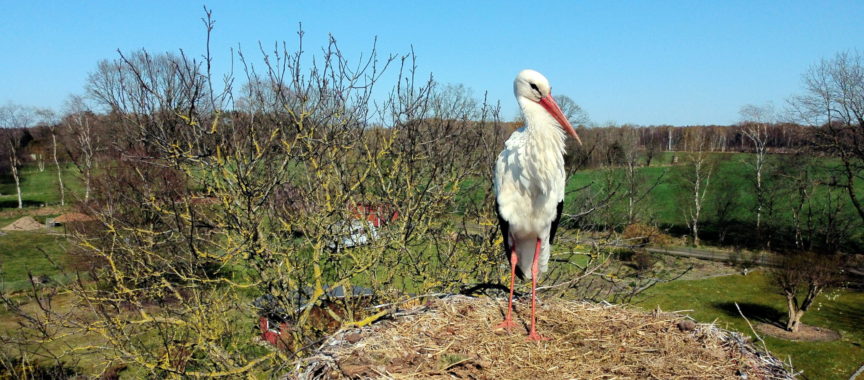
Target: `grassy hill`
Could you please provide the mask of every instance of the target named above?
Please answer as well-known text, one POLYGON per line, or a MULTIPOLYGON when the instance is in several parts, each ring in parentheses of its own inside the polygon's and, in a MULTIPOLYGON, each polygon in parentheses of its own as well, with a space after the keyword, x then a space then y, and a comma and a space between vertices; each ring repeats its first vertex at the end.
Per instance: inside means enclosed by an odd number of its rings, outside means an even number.
MULTIPOLYGON (((47 164, 45 170, 40 172, 36 165, 26 165, 20 171, 22 198, 24 206, 29 207, 57 204, 61 201, 56 168, 47 164)), ((79 179, 79 171, 73 164, 66 164, 61 167, 67 202, 73 200, 75 194, 83 193, 83 186, 79 179)), ((17 195, 14 180, 11 176, 0 177, 0 209, 17 208, 17 195)))
MULTIPOLYGON (((753 323, 762 322, 775 322, 785 318, 785 298, 770 291, 770 278, 760 270, 746 276, 735 275, 688 281, 677 281, 658 285, 639 296, 633 303, 647 309, 658 307, 665 311, 683 311, 703 323, 716 321, 719 325, 745 333, 755 338, 754 334, 735 306, 736 301, 746 317, 753 323)), ((839 289, 819 296, 810 312, 804 315, 802 323, 828 328, 840 333, 841 339, 830 342, 798 342, 763 336, 769 350, 783 360, 790 359, 796 370, 803 370, 806 377, 813 379, 847 379, 861 365, 864 358, 864 305, 864 293, 839 289)))
MULTIPOLYGON (((782 167, 783 161, 791 160, 790 155, 769 155, 764 177, 764 187, 771 190, 771 208, 763 210, 762 217, 764 236, 757 236, 756 219, 756 201, 753 168, 749 165, 755 155, 743 153, 710 153, 710 158, 715 166, 709 185, 701 220, 701 238, 713 244, 750 246, 754 243, 762 244, 769 236, 774 244, 794 243, 794 229, 792 213, 796 192, 788 182, 787 173, 782 167)), ((682 177, 687 169, 684 157, 691 153, 673 153, 679 157, 678 164, 672 165, 672 152, 666 152, 652 162, 652 166, 637 169, 645 191, 651 184, 658 183, 639 206, 641 222, 657 224, 677 234, 689 234, 684 217, 685 207, 692 199, 691 191, 683 184, 682 177)), ((856 251, 864 248, 864 228, 847 195, 842 189, 825 186, 813 186, 809 191, 814 245, 817 249, 828 244, 827 239, 833 239, 845 251, 856 251)), ((610 178, 620 183, 623 179, 623 168, 581 170, 569 178, 567 207, 581 207, 585 191, 576 191, 586 186, 599 195, 609 191, 607 184, 610 178)), ((623 199, 613 202, 604 210, 592 216, 599 225, 620 223, 626 212, 626 203, 623 199)), ((816 159, 798 170, 809 170, 812 178, 826 181, 837 164, 827 159, 816 159)), ((625 190, 618 188, 619 194, 625 190)))
MULTIPOLYGON (((63 271, 63 266, 69 242, 63 235, 49 234, 44 231, 32 232, 15 232, 8 232, 8 233, 0 238, 0 287, 5 291, 16 291, 30 288, 29 275, 38 276, 49 276, 54 283, 65 283, 69 278, 68 274, 63 271)), ((11 221, 7 219, 0 219, 0 226, 4 226, 11 221)))

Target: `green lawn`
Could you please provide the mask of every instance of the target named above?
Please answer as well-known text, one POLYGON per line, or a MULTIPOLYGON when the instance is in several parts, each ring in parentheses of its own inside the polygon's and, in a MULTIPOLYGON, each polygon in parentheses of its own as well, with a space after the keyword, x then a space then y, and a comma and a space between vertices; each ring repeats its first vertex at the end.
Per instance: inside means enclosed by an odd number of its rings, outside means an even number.
MULTIPOLYGON (((60 196, 56 168, 52 165, 47 165, 41 173, 35 165, 26 165, 20 171, 22 198, 25 207, 32 206, 50 205, 59 204, 60 196)), ((83 193, 83 187, 79 179, 77 167, 71 164, 61 165, 67 203, 73 202, 75 193, 83 193)), ((17 208, 17 194, 13 178, 9 176, 0 178, 0 209, 17 208)))
MULTIPOLYGON (((27 289, 30 285, 27 273, 31 273, 35 276, 44 275, 50 276, 54 282, 63 283, 68 281, 68 274, 63 274, 60 267, 65 258, 68 241, 61 235, 50 234, 45 231, 38 232, 10 232, 0 237, 0 287, 7 291, 13 291, 27 289)), ((0 225, 5 225, 8 221, 0 219, 0 225)))
MULTIPOLYGON (((767 237, 756 238, 756 199, 754 187, 754 172, 750 165, 755 155, 746 153, 710 153, 709 157, 716 165, 711 178, 701 218, 702 228, 702 238, 710 244, 718 244, 719 227, 726 230, 724 245, 747 245, 767 237), (728 211, 723 215, 724 203, 728 211)), ((684 218, 686 207, 693 200, 682 180, 686 167, 684 158, 691 153, 673 152, 682 159, 674 166, 670 166, 672 152, 665 152, 652 162, 652 166, 637 169, 644 182, 643 189, 662 176, 659 183, 636 209, 641 210, 640 221, 650 223, 655 223, 676 233, 685 234, 687 229, 684 218)), ((816 186, 809 190, 813 208, 814 240, 817 250, 823 245, 825 234, 843 235, 841 249, 845 251, 857 251, 864 248, 864 226, 855 212, 848 195, 836 189, 830 200, 828 186, 816 186), (830 205, 840 211, 829 219, 824 211, 830 205), (825 226, 832 222, 839 229, 827 231, 825 226)), ((765 187, 774 195, 774 213, 770 215, 763 211, 763 222, 771 232, 773 242, 781 245, 794 241, 792 210, 792 199, 798 194, 782 175, 789 174, 774 168, 791 159, 790 155, 769 155, 764 178, 765 187)), ((600 196, 612 190, 603 187, 610 175, 623 182, 623 168, 581 170, 568 179, 568 196, 565 203, 572 213, 582 206, 581 193, 573 191, 589 185, 600 196)), ((595 213, 594 218, 608 218, 601 215, 617 217, 615 221, 597 220, 601 224, 622 222, 622 215, 626 215, 626 199, 619 197, 599 213, 595 213)), ((811 163, 807 166, 812 178, 829 178, 828 171, 838 164, 824 158, 811 163)), ((859 188, 864 189, 864 181, 859 188)), ((619 195, 625 191, 621 187, 619 195)))
MULTIPOLYGON (((719 326, 753 335, 745 320, 739 315, 733 303, 738 302, 748 319, 755 323, 760 320, 773 321, 785 318, 785 298, 769 290, 769 278, 761 272, 754 272, 747 276, 735 275, 700 280, 678 281, 658 285, 638 297, 633 304, 650 310, 658 306, 665 311, 692 310, 685 312, 702 323, 716 321, 719 326)), ((784 360, 790 358, 796 370, 802 370, 808 379, 848 379, 855 370, 864 363, 864 293, 844 290, 821 295, 811 310, 801 320, 807 324, 833 329, 842 335, 842 339, 832 342, 793 342, 770 337, 763 337, 772 353, 784 360)))

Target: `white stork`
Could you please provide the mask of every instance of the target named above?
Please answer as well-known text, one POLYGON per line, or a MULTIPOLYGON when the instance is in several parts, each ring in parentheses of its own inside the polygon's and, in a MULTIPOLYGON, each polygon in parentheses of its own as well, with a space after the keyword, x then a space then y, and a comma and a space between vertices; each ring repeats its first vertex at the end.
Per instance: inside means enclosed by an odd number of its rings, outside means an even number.
POLYGON ((496 208, 506 251, 510 254, 511 274, 510 293, 506 318, 496 327, 508 330, 516 326, 512 318, 512 304, 516 274, 521 278, 529 277, 532 281, 531 323, 528 339, 537 341, 546 339, 536 332, 536 286, 539 273, 546 271, 550 253, 550 246, 553 242, 563 206, 566 179, 563 156, 565 149, 565 131, 581 144, 581 140, 568 121, 553 98, 548 80, 541 74, 532 70, 522 70, 514 81, 514 93, 525 119, 525 126, 514 132, 508 139, 496 162, 494 184, 496 195, 496 208))

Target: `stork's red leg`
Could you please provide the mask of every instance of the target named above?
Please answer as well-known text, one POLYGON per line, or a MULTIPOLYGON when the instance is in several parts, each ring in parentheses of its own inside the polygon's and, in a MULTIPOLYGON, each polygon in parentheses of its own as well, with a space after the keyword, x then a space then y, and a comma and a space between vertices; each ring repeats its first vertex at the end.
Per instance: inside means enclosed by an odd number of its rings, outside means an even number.
POLYGON ((541 249, 541 241, 538 237, 534 257, 531 272, 532 270, 532 289, 531 312, 531 318, 530 331, 527 340, 535 341, 550 340, 546 338, 538 334, 536 330, 536 290, 537 280, 539 273, 539 257, 541 249))
POLYGON ((496 329, 504 329, 509 330, 516 326, 512 319, 513 299, 514 295, 515 277, 515 271, 518 259, 515 248, 515 243, 514 239, 510 239, 514 243, 511 248, 511 272, 510 293, 508 303, 508 310, 504 321, 497 325, 496 324, 496 329))

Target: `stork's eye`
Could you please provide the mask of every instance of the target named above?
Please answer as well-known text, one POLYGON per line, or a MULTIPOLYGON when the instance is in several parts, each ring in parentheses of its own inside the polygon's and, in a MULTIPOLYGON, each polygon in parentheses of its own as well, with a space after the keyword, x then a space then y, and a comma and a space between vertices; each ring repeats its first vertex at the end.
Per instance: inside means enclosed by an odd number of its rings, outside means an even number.
POLYGON ((531 88, 539 93, 540 91, 536 84, 532 83, 530 83, 531 88))

